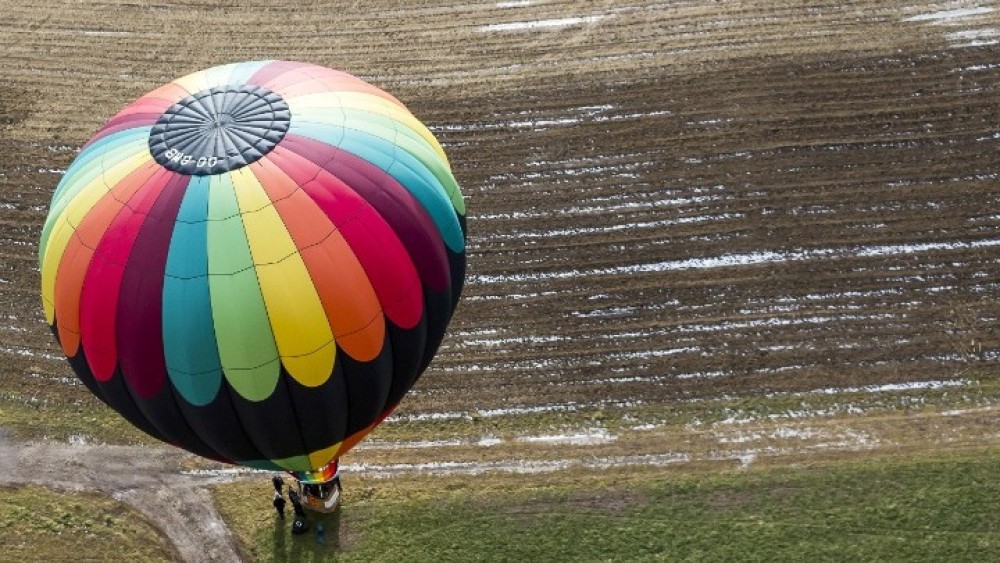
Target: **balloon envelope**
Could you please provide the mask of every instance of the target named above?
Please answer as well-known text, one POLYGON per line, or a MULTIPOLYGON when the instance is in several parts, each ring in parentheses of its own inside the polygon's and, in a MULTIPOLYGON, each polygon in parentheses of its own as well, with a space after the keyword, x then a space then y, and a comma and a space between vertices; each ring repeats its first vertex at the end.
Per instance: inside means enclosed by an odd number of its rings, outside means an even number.
POLYGON ((392 96, 349 74, 310 64, 259 60, 216 67, 178 79, 143 96, 110 120, 83 148, 54 192, 39 246, 45 316, 77 375, 93 393, 148 434, 205 457, 261 468, 314 472, 345 452, 387 416, 431 361, 460 296, 465 267, 465 207, 445 154, 429 130, 392 96))

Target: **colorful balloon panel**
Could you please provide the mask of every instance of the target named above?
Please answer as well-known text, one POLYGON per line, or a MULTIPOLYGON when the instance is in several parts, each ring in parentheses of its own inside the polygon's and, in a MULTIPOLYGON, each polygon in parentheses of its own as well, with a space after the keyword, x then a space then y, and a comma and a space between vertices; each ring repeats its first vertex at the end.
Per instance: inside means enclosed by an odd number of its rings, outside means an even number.
POLYGON ((221 66, 191 74, 150 92, 115 115, 82 149, 55 190, 40 242, 41 290, 45 316, 75 372, 93 393, 145 432, 200 455, 247 466, 319 473, 384 419, 424 371, 437 350, 461 293, 465 267, 465 206, 446 155, 430 131, 394 97, 349 74, 314 65, 282 61, 256 61, 221 66))

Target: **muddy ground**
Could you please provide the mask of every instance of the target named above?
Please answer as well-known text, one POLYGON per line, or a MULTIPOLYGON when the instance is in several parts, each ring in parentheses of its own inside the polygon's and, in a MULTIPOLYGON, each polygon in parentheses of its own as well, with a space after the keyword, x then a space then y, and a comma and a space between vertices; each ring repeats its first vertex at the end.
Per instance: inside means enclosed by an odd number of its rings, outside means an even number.
MULTIPOLYGON (((991 2, 683 1, 345 2, 335 8, 291 2, 50 2, 0 0, 0 305, 0 399, 13 403, 39 397, 68 404, 92 401, 61 358, 40 314, 36 244, 52 190, 82 142, 120 107, 167 80, 215 64, 261 57, 302 60, 352 71, 398 96, 444 142, 469 209, 469 275, 465 294, 439 356, 400 409, 401 420, 444 420, 480 415, 577 410, 600 405, 641 405, 645 412, 670 411, 682 401, 808 393, 818 390, 970 382, 997 372, 1000 300, 1000 12, 991 2)), ((659 440, 637 440, 634 455, 667 455, 659 440)))

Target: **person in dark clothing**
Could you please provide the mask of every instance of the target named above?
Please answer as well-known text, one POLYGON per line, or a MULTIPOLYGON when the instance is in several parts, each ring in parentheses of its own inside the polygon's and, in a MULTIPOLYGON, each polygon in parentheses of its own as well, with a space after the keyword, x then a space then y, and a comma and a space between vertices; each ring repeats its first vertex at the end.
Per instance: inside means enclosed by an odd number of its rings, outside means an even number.
POLYGON ((299 496, 297 492, 291 488, 289 488, 289 498, 293 507, 294 513, 299 517, 305 517, 304 510, 299 496))
POLYGON ((280 519, 284 521, 284 511, 286 502, 284 498, 280 492, 275 492, 273 500, 273 505, 277 512, 280 519))
POLYGON ((333 460, 333 469, 334 477, 331 482, 336 485, 337 489, 342 490, 340 478, 339 460, 333 460))
POLYGON ((283 480, 280 476, 276 475, 272 478, 272 482, 276 492, 280 494, 282 492, 283 480))

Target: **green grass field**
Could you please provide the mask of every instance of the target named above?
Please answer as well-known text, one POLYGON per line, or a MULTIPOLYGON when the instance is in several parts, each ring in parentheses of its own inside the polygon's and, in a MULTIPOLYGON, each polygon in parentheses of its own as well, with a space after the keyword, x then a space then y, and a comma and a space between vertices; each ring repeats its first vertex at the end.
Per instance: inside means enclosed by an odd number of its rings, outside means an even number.
POLYGON ((1000 452, 971 451, 930 457, 839 460, 794 467, 768 467, 742 472, 696 472, 682 474, 665 469, 592 473, 398 479, 379 481, 346 479, 346 503, 339 514, 313 519, 325 524, 326 542, 320 546, 313 535, 292 536, 287 526, 278 524, 269 503, 269 484, 263 482, 250 494, 245 484, 220 486, 216 491, 217 503, 248 553, 257 561, 640 561, 644 560, 857 561, 994 561, 1000 551, 1000 452))
POLYGON ((130 424, 115 412, 95 399, 68 403, 56 397, 39 400, 24 399, 20 397, 11 398, 0 395, 0 425, 21 440, 49 439, 63 442, 77 436, 91 442, 117 444, 156 444, 157 442, 130 424))
POLYGON ((107 497, 91 493, 70 493, 34 486, 22 487, 0 487, 0 561, 105 561, 114 559, 120 561, 157 561, 174 560, 178 557, 170 543, 154 526, 128 506, 107 497))

